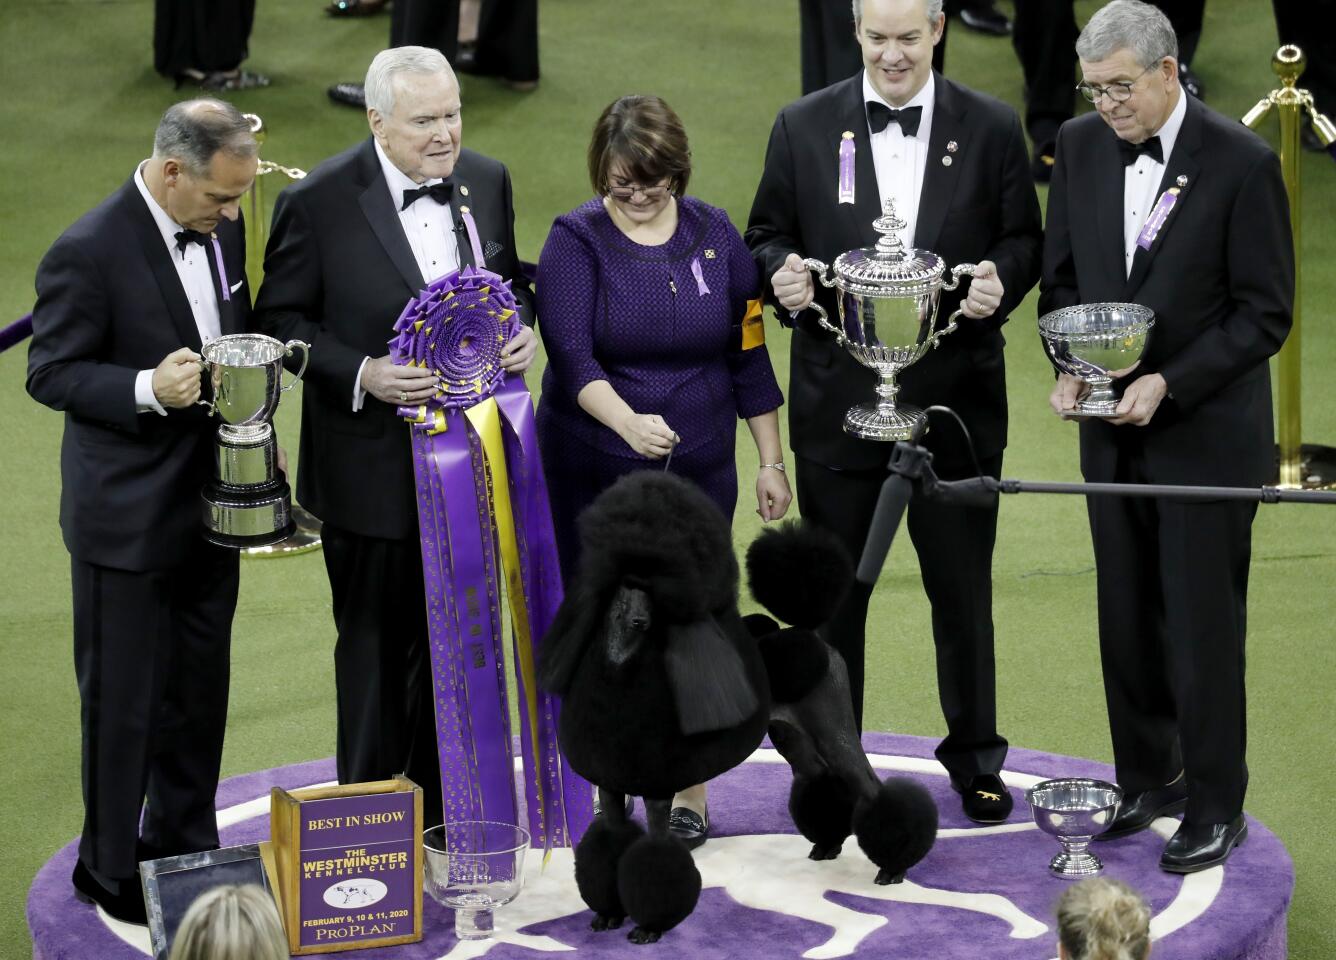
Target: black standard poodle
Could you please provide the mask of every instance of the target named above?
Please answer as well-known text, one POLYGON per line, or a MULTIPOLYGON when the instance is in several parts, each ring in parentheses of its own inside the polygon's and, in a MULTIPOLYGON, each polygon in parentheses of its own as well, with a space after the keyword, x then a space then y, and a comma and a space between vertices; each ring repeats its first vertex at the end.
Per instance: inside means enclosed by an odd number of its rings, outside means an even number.
POLYGON ((702 885, 690 851, 667 828, 673 794, 716 777, 745 760, 762 741, 769 715, 768 685, 761 656, 738 611, 738 571, 728 522, 711 500, 689 482, 669 474, 646 471, 625 476, 597 498, 579 519, 583 556, 573 584, 544 640, 539 679, 544 688, 561 696, 559 742, 573 769, 598 787, 601 812, 575 849, 575 873, 581 896, 596 913, 595 929, 616 928, 627 915, 636 923, 628 938, 650 943, 691 914, 702 885), (625 815, 627 795, 644 797, 649 834, 625 815))
POLYGON ((702 884, 689 849, 667 830, 671 798, 683 788, 708 781, 746 760, 766 732, 795 771, 789 810, 817 860, 834 858, 851 832, 878 869, 877 883, 896 882, 932 848, 937 826, 936 808, 926 790, 907 779, 879 781, 859 743, 844 662, 815 632, 832 614, 852 579, 851 564, 836 540, 814 529, 792 524, 763 533, 747 553, 752 595, 774 615, 794 626, 784 628, 764 614, 742 618, 738 609, 738 573, 728 521, 701 491, 674 475, 647 471, 625 476, 600 496, 581 517, 582 563, 543 643, 539 682, 561 698, 559 742, 573 769, 598 787, 601 812, 575 848, 575 878, 583 900, 595 911, 594 929, 617 928, 628 915, 636 924, 628 939, 649 944, 691 914, 702 884), (626 815, 625 797, 644 797, 649 833, 626 815))
POLYGON ((752 596, 773 615, 793 626, 784 628, 764 614, 750 614, 744 621, 758 641, 766 666, 772 701, 769 736, 794 771, 788 810, 799 830, 812 844, 812 860, 835 859, 851 832, 868 858, 879 868, 876 884, 901 882, 906 870, 924 858, 935 842, 939 815, 930 794, 920 785, 906 778, 879 779, 863 751, 854 719, 847 670, 841 655, 815 632, 834 613, 853 581, 852 565, 841 543, 825 530, 792 522, 763 531, 747 550, 747 575, 752 596))

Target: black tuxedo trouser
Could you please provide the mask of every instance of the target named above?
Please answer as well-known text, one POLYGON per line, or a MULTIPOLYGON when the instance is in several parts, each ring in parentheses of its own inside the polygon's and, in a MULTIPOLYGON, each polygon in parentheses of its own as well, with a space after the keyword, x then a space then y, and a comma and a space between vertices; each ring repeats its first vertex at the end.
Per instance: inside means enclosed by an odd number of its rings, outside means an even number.
POLYGON ((366 537, 326 524, 322 530, 323 551, 331 588, 334 618, 338 634, 335 656, 338 728, 337 767, 340 784, 382 780, 403 772, 423 789, 424 826, 440 825, 443 814, 420 543, 417 539, 385 539, 366 537))
MULTIPOLYGON (((1241 813, 1247 781, 1244 637, 1252 523, 1257 504, 1228 501, 1203 503, 1142 498, 1090 497, 1087 501, 1097 566, 1099 632, 1104 681, 1118 781, 1129 792, 1165 785, 1185 770, 1188 793, 1186 818, 1196 823, 1226 823, 1241 813)), ((1137 455, 1124 453, 1119 461, 1118 481, 1150 482, 1137 455)))
POLYGON ((111 889, 133 876, 143 846, 159 856, 213 849, 219 845, 214 804, 224 737, 228 699, 231 627, 238 593, 238 552, 211 546, 202 540, 186 561, 169 571, 132 572, 99 566, 72 557, 71 573, 76 677, 81 699, 83 796, 86 816, 78 855, 88 869, 111 889))
MULTIPOLYGON (((997 734, 992 612, 991 608, 992 556, 996 533, 997 507, 977 508, 912 502, 907 509, 908 529, 919 560, 924 588, 931 604, 940 703, 949 732, 935 753, 958 784, 977 774, 998 772, 1005 758, 1008 742, 997 734)), ((887 470, 834 470, 803 457, 797 457, 796 482, 799 507, 803 519, 834 532, 856 563, 861 554, 887 470)), ((856 583, 825 631, 825 637, 846 661, 856 721, 862 729, 866 616, 872 588, 856 583)), ((982 460, 983 472, 1000 477, 1002 454, 982 460)))

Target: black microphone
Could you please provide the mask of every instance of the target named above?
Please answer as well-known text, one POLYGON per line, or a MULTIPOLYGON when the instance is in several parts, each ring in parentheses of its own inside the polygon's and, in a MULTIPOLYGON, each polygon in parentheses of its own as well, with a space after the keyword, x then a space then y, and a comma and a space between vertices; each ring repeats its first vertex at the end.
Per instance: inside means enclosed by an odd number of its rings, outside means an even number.
POLYGON ((933 477, 931 482, 925 478, 921 491, 923 498, 940 503, 973 507, 986 507, 996 502, 999 494, 999 481, 989 476, 978 476, 960 480, 950 481, 941 481, 933 477))
POLYGON ((904 475, 893 473, 883 483, 855 577, 859 583, 868 586, 875 584, 888 554, 906 508, 913 494, 913 482, 904 475))

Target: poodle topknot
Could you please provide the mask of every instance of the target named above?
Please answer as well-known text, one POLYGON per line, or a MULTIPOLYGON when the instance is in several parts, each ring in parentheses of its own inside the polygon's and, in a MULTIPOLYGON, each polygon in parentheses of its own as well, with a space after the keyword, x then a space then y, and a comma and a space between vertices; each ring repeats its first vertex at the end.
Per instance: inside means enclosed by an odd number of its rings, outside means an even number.
POLYGON ((599 497, 597 510, 587 510, 578 521, 583 553, 577 579, 581 589, 596 597, 628 577, 637 580, 654 601, 660 615, 687 622, 736 603, 739 572, 733 550, 729 522, 710 498, 685 479, 658 471, 640 471, 622 477, 599 497))

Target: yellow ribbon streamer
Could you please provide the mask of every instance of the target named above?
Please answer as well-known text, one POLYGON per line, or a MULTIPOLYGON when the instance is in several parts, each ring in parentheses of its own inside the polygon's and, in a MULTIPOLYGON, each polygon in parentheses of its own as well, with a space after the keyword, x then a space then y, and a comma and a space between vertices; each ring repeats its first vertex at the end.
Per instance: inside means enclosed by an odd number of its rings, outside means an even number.
MULTIPOLYGON (((481 441, 485 461, 492 477, 492 514, 495 520, 506 581, 508 600, 514 624, 517 666, 523 681, 526 713, 532 742, 536 745, 540 742, 538 693, 531 630, 520 565, 518 544, 509 493, 508 472, 503 441, 500 412, 495 399, 490 397, 466 410, 466 416, 481 441)), ((527 771, 535 779, 535 792, 539 808, 539 819, 544 835, 550 837, 547 825, 544 792, 542 788, 542 771, 527 771)), ((550 855, 550 844, 545 851, 544 865, 550 855)))

